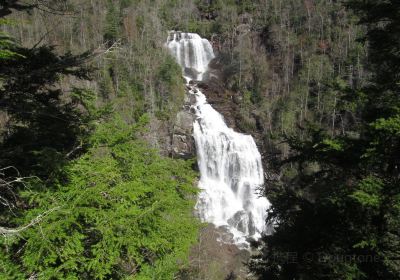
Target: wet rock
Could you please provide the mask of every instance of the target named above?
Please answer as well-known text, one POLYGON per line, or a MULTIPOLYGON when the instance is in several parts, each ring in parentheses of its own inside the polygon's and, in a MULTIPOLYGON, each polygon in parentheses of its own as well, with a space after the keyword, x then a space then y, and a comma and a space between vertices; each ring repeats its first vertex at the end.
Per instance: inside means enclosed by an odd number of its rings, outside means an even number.
POLYGON ((237 211, 234 216, 228 220, 228 224, 240 231, 246 234, 248 225, 247 224, 247 216, 245 212, 243 211, 237 211))
POLYGON ((237 193, 239 186, 239 182, 237 178, 233 178, 232 180, 231 187, 234 192, 237 193))
POLYGON ((184 75, 193 79, 197 77, 200 73, 197 71, 195 70, 197 69, 189 68, 185 68, 184 71, 184 75))
POLYGON ((189 95, 185 95, 184 99, 184 103, 185 105, 184 106, 190 103, 189 95))
POLYGON ((190 112, 184 111, 179 111, 177 115, 174 127, 174 134, 185 135, 191 135, 193 131, 193 123, 194 119, 192 114, 190 112))
POLYGON ((224 116, 224 119, 228 126, 229 127, 241 132, 238 128, 236 124, 237 115, 239 111, 238 105, 233 102, 232 92, 226 90, 221 82, 215 79, 212 79, 206 83, 199 83, 199 88, 207 98, 207 102, 215 109, 224 116))
POLYGON ((240 231, 249 235, 254 235, 255 233, 255 227, 252 215, 249 212, 248 214, 244 211, 238 211, 233 217, 228 220, 228 224, 234 227, 240 231))
POLYGON ((186 159, 191 158, 194 156, 194 141, 191 136, 182 135, 174 134, 172 140, 172 153, 173 157, 178 158, 182 158, 186 159))
MULTIPOLYGON (((189 103, 192 105, 196 104, 196 96, 195 94, 191 94, 187 96, 189 96, 189 103)), ((196 93, 197 93, 197 89, 196 91, 193 92, 196 93)))
POLYGON ((220 226, 217 231, 218 236, 217 240, 222 243, 229 244, 230 244, 234 242, 233 240, 234 236, 229 230, 227 226, 220 226))
MULTIPOLYGON (((174 123, 171 139, 171 155, 175 158, 181 158, 186 159, 191 158, 195 156, 195 145, 194 140, 192 135, 193 129, 194 115, 190 111, 190 105, 185 105, 183 110, 177 113, 175 124, 174 123)), ((188 94, 188 101, 190 102, 191 98, 188 94)))
POLYGON ((194 114, 196 113, 196 109, 192 107, 191 106, 190 111, 193 115, 194 114))

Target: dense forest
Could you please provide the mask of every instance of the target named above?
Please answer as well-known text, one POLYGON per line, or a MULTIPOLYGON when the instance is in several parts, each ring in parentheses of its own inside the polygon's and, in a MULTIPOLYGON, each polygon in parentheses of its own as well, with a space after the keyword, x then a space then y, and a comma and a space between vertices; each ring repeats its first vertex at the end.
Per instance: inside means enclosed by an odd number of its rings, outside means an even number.
POLYGON ((204 227, 193 211, 199 191, 196 186, 199 176, 195 153, 182 155, 177 152, 175 141, 187 92, 180 67, 165 47, 169 30, 178 30, 197 33, 211 42, 216 56, 208 66, 215 77, 201 85, 207 96, 235 129, 254 137, 262 155, 265 174, 263 193, 271 203, 266 223, 273 231, 259 240, 252 240, 251 256, 245 263, 247 279, 400 279, 400 3, 396 0, 169 0, 0 0, 0 279, 243 279, 235 271, 223 271, 224 259, 215 266, 196 260, 194 248, 199 248, 204 227))

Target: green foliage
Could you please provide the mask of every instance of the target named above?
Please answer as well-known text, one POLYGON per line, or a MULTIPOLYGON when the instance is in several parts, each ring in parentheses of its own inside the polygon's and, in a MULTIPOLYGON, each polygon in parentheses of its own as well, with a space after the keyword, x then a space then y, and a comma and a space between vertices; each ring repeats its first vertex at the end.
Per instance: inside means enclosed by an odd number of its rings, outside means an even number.
MULTIPOLYGON (((5 279, 24 279, 24 275, 21 271, 19 265, 10 261, 9 256, 8 254, 3 254, 3 252, 0 256, 0 275, 5 279)), ((1 246, 4 246, 3 238, 0 242, 1 246)))
MULTIPOLYGON (((137 279, 172 279, 174 274, 186 263, 190 245, 196 240, 198 223, 192 215, 196 190, 193 184, 195 174, 191 169, 191 162, 166 158, 160 156, 138 137, 147 122, 145 117, 135 126, 128 125, 120 118, 115 118, 108 123, 100 124, 90 139, 91 147, 85 155, 70 164, 65 171, 68 177, 68 183, 60 185, 55 190, 39 193, 25 192, 25 197, 36 207, 26 213, 20 221, 28 221, 49 209, 57 209, 45 216, 39 225, 22 233, 21 239, 14 241, 14 247, 2 246, 2 250, 22 249, 18 258, 25 275, 37 274, 40 279, 122 279, 133 275, 137 279)), ((2 278, 11 272, 1 271, 2 278)), ((9 264, 14 261, 5 259, 9 264)))
MULTIPOLYGON (((8 115, 6 122, 7 130, 1 131, 2 139, 0 146, 1 155, 0 166, 13 166, 20 170, 23 175, 35 175, 45 179, 53 172, 57 172, 66 160, 68 154, 72 155, 74 150, 90 129, 90 116, 88 105, 94 100, 89 98, 89 94, 77 89, 71 89, 71 95, 65 94, 58 84, 62 77, 73 76, 79 79, 89 79, 87 74, 90 69, 86 67, 82 67, 82 63, 90 56, 89 52, 79 55, 68 53, 59 56, 52 47, 45 46, 28 48, 19 45, 10 37, 0 34, 0 79, 1 83, 0 92, 0 110, 8 115)), ((3 19, 1 23, 10 23, 3 19)))
POLYGON ((267 196, 273 205, 269 215, 269 221, 275 223, 275 234, 264 238, 265 246, 269 248, 251 264, 252 269, 264 277, 275 279, 291 279, 295 277, 303 279, 377 279, 383 275, 385 279, 397 279, 396 261, 398 253, 390 254, 394 251, 398 252, 398 209, 399 201, 397 181, 387 173, 375 174, 378 160, 389 162, 387 158, 375 159, 372 165, 363 155, 368 148, 363 140, 325 138, 324 134, 318 134, 310 141, 290 142, 297 153, 290 160, 290 166, 297 166, 297 172, 286 178, 284 182, 270 181, 267 196), (296 255, 296 261, 292 262, 287 257, 277 258, 277 256, 284 256, 289 252, 296 255), (319 168, 312 169, 308 167, 317 163, 319 168), (387 239, 378 238, 385 235, 387 239), (385 258, 389 253, 391 258, 385 258))
MULTIPOLYGON (((188 246, 195 240, 197 225, 191 214, 195 192, 191 185, 194 177, 190 164, 161 157, 141 140, 148 132, 141 117, 147 111, 149 123, 158 119, 168 126, 182 104, 184 91, 180 68, 163 48, 167 30, 176 29, 195 32, 212 39, 217 52, 217 66, 227 90, 236 92, 240 129, 274 137, 265 137, 265 145, 273 150, 286 134, 292 149, 290 158, 282 167, 283 180, 269 183, 266 194, 274 206, 269 218, 276 223, 276 234, 264 239, 263 255, 251 265, 255 272, 268 279, 393 279, 398 275, 398 237, 400 202, 398 191, 399 112, 398 91, 398 5, 396 1, 350 1, 359 8, 357 13, 366 22, 373 21, 367 31, 370 48, 369 68, 373 75, 366 88, 366 43, 355 40, 365 29, 355 25, 356 17, 344 10, 340 1, 309 0, 281 1, 203 1, 104 0, 87 3, 72 0, 71 7, 79 8, 79 17, 65 17, 54 30, 51 41, 60 43, 60 48, 76 51, 118 41, 118 47, 95 59, 95 91, 74 90, 66 95, 53 88, 60 81, 59 76, 72 74, 85 79, 87 72, 76 66, 72 55, 54 55, 54 49, 45 46, 28 51, 21 48, 4 35, 0 41, 1 76, 0 89, 11 116, 10 135, 5 135, 0 164, 12 162, 26 174, 46 176, 56 169, 65 176, 54 175, 51 182, 35 182, 31 191, 25 191, 18 218, 4 214, 8 226, 25 223, 47 210, 55 208, 39 224, 11 240, 1 240, 0 274, 2 278, 22 279, 37 275, 38 279, 171 279, 187 259, 188 246), (330 256, 377 256, 375 264, 332 260, 330 256), (273 254, 296 252, 299 261, 291 264, 273 254), (91 138, 87 137, 94 124, 96 118, 96 132, 91 138), (310 252, 319 258, 307 261, 305 257, 310 252), (105 123, 104 114, 115 116, 105 123), (50 121, 47 114, 60 117, 50 121)), ((23 36, 33 36, 35 28, 21 29, 23 36)), ((9 13, 2 5, 0 12, 9 13)))
POLYGON ((389 118, 398 111, 400 104, 399 97, 398 99, 400 72, 399 64, 400 58, 400 31, 398 27, 400 24, 398 13, 399 5, 398 1, 393 0, 383 1, 370 1, 372 0, 364 1, 352 0, 347 2, 347 6, 352 7, 360 18, 360 22, 366 26, 367 31, 363 39, 370 44, 368 69, 372 72, 371 83, 364 89, 367 94, 367 98, 368 106, 365 107, 363 114, 366 121, 371 123, 380 118, 389 118))
POLYGON ((237 118, 243 119, 252 114, 253 122, 268 123, 267 127, 258 126, 257 130, 267 135, 292 133, 303 134, 295 124, 302 126, 307 122, 315 122, 338 133, 348 130, 353 123, 347 119, 349 115, 355 114, 356 110, 354 103, 342 104, 338 96, 344 93, 339 90, 341 86, 349 87, 361 85, 364 81, 362 62, 366 54, 364 44, 355 41, 362 28, 356 26, 352 14, 343 11, 343 6, 338 1, 268 1, 198 1, 197 6, 202 16, 201 20, 194 18, 189 21, 190 29, 213 38, 218 51, 217 60, 222 69, 222 78, 227 88, 244 97, 247 92, 252 92, 251 104, 240 103, 242 110, 237 118))
MULTIPOLYGON (((368 82, 360 90, 353 86, 346 86, 342 77, 337 77, 329 83, 327 88, 339 103, 338 109, 346 110, 360 116, 359 123, 351 126, 350 132, 336 135, 320 124, 314 124, 306 129, 304 138, 294 136, 287 139, 292 150, 292 155, 283 165, 295 166, 298 172, 283 181, 270 181, 266 192, 272 203, 269 219, 275 226, 275 233, 264 238, 262 247, 264 251, 251 264, 253 270, 265 278, 273 279, 398 279, 400 272, 399 260, 400 244, 400 212, 399 159, 400 141, 398 108, 399 108, 398 82, 399 68, 391 64, 398 56, 397 35, 394 25, 398 24, 398 17, 393 14, 398 7, 397 1, 350 1, 352 6, 361 17, 361 21, 369 27, 366 38, 369 42, 369 51, 372 55, 368 67, 373 72, 368 82), (297 261, 292 263, 288 259, 275 257, 289 252, 296 253, 297 261), (381 35, 386 38, 383 49, 378 43, 378 38, 383 39, 381 35), (319 167, 313 170, 306 167, 316 163, 319 167)), ((323 72, 314 74, 310 71, 308 76, 315 80, 321 79, 323 72)), ((327 102, 323 102, 324 106, 332 106, 327 102)))
POLYGON ((384 88, 389 89, 400 89, 398 84, 400 69, 399 63, 400 55, 400 40, 399 36, 400 32, 399 28, 400 20, 398 14, 400 7, 400 3, 395 0, 368 0, 364 1, 356 0, 349 0, 346 4, 354 10, 360 18, 360 22, 366 25, 368 29, 365 37, 370 45, 370 62, 369 67, 373 72, 375 81, 384 88))
POLYGON ((157 77, 156 75, 158 92, 157 97, 157 114, 159 119, 163 119, 167 120, 174 117, 181 107, 181 104, 183 104, 185 92, 184 85, 182 78, 182 70, 180 66, 176 63, 173 57, 167 56, 158 68, 157 77))
MULTIPOLYGON (((108 2, 108 7, 106 17, 106 24, 104 32, 104 38, 106 42, 107 40, 109 44, 111 44, 117 40, 119 36, 120 24, 120 14, 118 10, 118 6, 114 1, 110 0, 108 2)), ((127 3, 123 3, 121 4, 125 4, 127 3)))
MULTIPOLYGON (((16 44, 13 38, 8 35, 7 33, 3 32, 0 31, 0 61, 2 60, 9 59, 17 57, 21 55, 14 51, 16 44)), ((13 21, 8 20, 0 18, 0 27, 4 26, 5 25, 10 25, 14 24, 13 21)))
POLYGON ((325 151, 333 150, 336 151, 344 151, 343 144, 339 139, 324 139, 321 144, 322 144, 323 148, 321 148, 325 151))
POLYGON ((368 177, 359 182, 357 189, 354 193, 349 196, 354 199, 364 207, 378 207, 381 203, 380 199, 382 195, 381 193, 383 186, 384 188, 384 183, 381 179, 372 177, 368 177))
POLYGON ((2 41, 1 50, 8 48, 18 54, 2 59, 0 66, 0 108, 10 116, 7 132, 1 142, 1 165, 13 164, 24 174, 36 176, 47 180, 31 179, 28 190, 20 187, 16 191, 18 205, 12 214, 2 208, 1 223, 11 228, 28 223, 41 216, 40 222, 15 237, 0 238, 0 279, 22 279, 33 277, 45 279, 170 279, 187 264, 189 248, 196 240, 199 223, 192 215, 197 190, 193 185, 196 174, 192 169, 192 161, 175 160, 162 157, 143 140, 155 116, 170 121, 183 103, 184 91, 181 69, 160 45, 158 27, 147 13, 157 13, 157 8, 140 1, 119 1, 100 1, 98 7, 85 5, 79 17, 66 17, 69 28, 53 33, 63 45, 57 51, 43 43, 31 49, 24 48, 11 41, 2 41), (93 62, 99 70, 80 66, 88 58, 93 58, 89 52, 76 56, 68 52, 63 55, 57 53, 62 48, 78 50, 86 43, 95 48, 104 41, 122 43, 116 48, 95 58, 93 62), (79 79, 89 79, 89 74, 97 83, 85 83, 88 89, 75 88, 82 84, 79 79), (122 25, 128 18, 133 13, 131 25, 122 25), (105 11, 97 15, 93 18, 89 11, 105 11), (79 37, 73 32, 81 32, 79 37))
POLYGON ((217 11, 220 11, 222 7, 222 1, 218 0, 207 1, 199 0, 198 0, 196 4, 197 4, 197 8, 201 11, 200 12, 207 14, 215 14, 219 12, 217 11))
POLYGON ((371 125, 375 132, 385 134, 390 134, 396 137, 400 135, 400 116, 398 115, 397 115, 387 119, 380 118, 378 119, 371 125))

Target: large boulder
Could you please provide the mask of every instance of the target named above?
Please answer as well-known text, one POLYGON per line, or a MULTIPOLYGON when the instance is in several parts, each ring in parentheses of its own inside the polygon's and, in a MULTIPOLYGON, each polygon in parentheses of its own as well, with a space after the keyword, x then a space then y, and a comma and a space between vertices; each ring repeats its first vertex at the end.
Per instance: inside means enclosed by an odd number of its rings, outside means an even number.
POLYGON ((185 111, 182 111, 178 112, 174 126, 174 134, 185 135, 192 135, 193 129, 193 123, 194 119, 193 115, 189 112, 185 111))
POLYGON ((174 134, 172 138, 172 156, 176 158, 181 158, 185 159, 192 158, 195 154, 195 147, 194 140, 192 136, 174 134))
POLYGON ((173 129, 172 137, 171 142, 171 153, 173 157, 186 159, 191 158, 195 156, 195 144, 193 136, 193 124, 194 118, 193 114, 187 110, 183 110, 178 112, 175 123, 173 129))

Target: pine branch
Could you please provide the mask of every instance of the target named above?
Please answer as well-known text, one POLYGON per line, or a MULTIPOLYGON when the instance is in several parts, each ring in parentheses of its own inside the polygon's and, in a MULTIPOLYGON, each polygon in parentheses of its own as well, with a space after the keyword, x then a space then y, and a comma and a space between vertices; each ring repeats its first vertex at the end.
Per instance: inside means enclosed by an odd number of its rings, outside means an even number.
POLYGON ((39 215, 33 219, 27 224, 26 225, 15 228, 0 227, 0 235, 3 235, 3 237, 16 235, 25 230, 41 222, 45 216, 59 209, 61 207, 55 207, 39 215))

